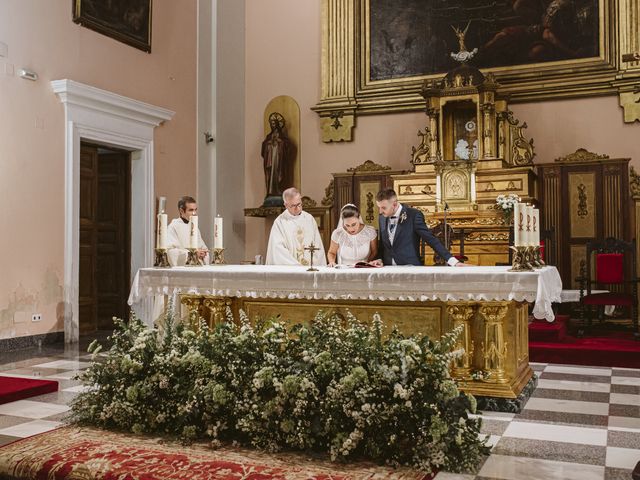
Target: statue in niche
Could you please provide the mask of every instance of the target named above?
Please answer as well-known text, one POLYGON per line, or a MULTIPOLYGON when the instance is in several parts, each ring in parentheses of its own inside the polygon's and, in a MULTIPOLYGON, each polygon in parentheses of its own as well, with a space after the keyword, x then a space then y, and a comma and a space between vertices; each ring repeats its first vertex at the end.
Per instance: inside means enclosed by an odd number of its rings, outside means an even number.
POLYGON ((294 146, 287 136, 285 129, 286 122, 283 116, 279 112, 274 112, 269 115, 269 124, 271 130, 262 143, 261 154, 263 161, 265 177, 266 194, 264 206, 268 206, 283 205, 282 192, 287 188, 291 187, 293 183, 291 161, 295 152, 294 146))

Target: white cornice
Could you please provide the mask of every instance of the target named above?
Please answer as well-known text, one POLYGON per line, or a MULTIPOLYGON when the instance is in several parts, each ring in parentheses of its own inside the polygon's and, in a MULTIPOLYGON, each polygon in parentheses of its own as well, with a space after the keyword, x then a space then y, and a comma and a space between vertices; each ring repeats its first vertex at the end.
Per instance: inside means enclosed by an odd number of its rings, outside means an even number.
POLYGON ((157 126, 173 117, 176 112, 136 100, 68 79, 50 81, 53 91, 64 105, 73 105, 103 112, 118 117, 136 121, 148 125, 157 126))

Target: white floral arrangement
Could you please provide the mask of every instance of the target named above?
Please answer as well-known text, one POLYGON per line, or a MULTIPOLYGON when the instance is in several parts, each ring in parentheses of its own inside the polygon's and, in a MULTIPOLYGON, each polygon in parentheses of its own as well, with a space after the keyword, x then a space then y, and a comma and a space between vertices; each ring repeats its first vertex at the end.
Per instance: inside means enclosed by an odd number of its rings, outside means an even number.
POLYGON ((513 215, 513 212, 517 203, 521 202, 521 198, 515 194, 501 194, 496 197, 496 208, 502 211, 506 222, 509 223, 513 215))
POLYGON ((377 314, 368 326, 349 314, 346 319, 319 313, 312 322, 289 327, 275 320, 251 324, 243 313, 236 323, 228 310, 227 321, 210 330, 202 319, 197 333, 183 325, 174 325, 169 313, 163 330, 149 329, 137 319, 117 320, 108 351, 98 354, 102 348, 95 342, 88 348, 96 360, 80 377, 88 388, 73 401, 71 420, 82 424, 147 434, 176 436, 187 442, 208 439, 213 447, 228 443, 252 446, 271 451, 286 449, 325 452, 334 460, 369 459, 395 466, 407 465, 428 473, 443 470, 455 472, 474 471, 490 450, 479 436, 481 419, 475 415, 476 398, 459 391, 449 372, 452 361, 463 353, 454 347, 462 329, 458 328, 435 341, 423 336, 406 337, 395 330, 385 337, 381 318, 377 314))

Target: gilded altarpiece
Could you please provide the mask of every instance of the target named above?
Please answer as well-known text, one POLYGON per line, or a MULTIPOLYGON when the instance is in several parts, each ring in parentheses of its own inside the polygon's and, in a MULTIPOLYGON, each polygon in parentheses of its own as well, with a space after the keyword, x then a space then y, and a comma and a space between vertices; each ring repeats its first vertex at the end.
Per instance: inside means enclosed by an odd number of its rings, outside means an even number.
MULTIPOLYGON (((494 265, 508 262, 510 224, 502 211, 496 209, 496 197, 500 194, 516 194, 525 202, 536 203, 536 175, 532 161, 535 155, 533 141, 525 138, 526 125, 519 122, 508 108, 507 97, 502 95, 500 86, 491 74, 485 75, 477 69, 463 64, 438 80, 425 81, 421 92, 425 100, 427 120, 423 130, 418 131, 419 144, 412 148, 411 157, 412 172, 392 176, 395 189, 401 201, 423 211, 428 224, 433 227, 447 219, 447 224, 457 232, 451 248, 453 255, 460 253, 460 241, 464 238, 464 254, 470 262, 479 265, 494 265)), ((431 264, 433 258, 427 257, 424 263, 431 264)))

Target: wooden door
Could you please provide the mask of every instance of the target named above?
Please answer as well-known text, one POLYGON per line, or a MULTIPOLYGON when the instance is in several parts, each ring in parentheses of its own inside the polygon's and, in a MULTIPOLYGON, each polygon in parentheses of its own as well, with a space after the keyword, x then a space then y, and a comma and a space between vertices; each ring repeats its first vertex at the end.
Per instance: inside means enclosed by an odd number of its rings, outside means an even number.
POLYGON ((112 316, 126 318, 128 314, 127 300, 130 276, 130 156, 128 152, 115 151, 89 145, 81 145, 81 176, 80 227, 81 233, 80 251, 80 333, 101 330, 113 328, 112 316))

